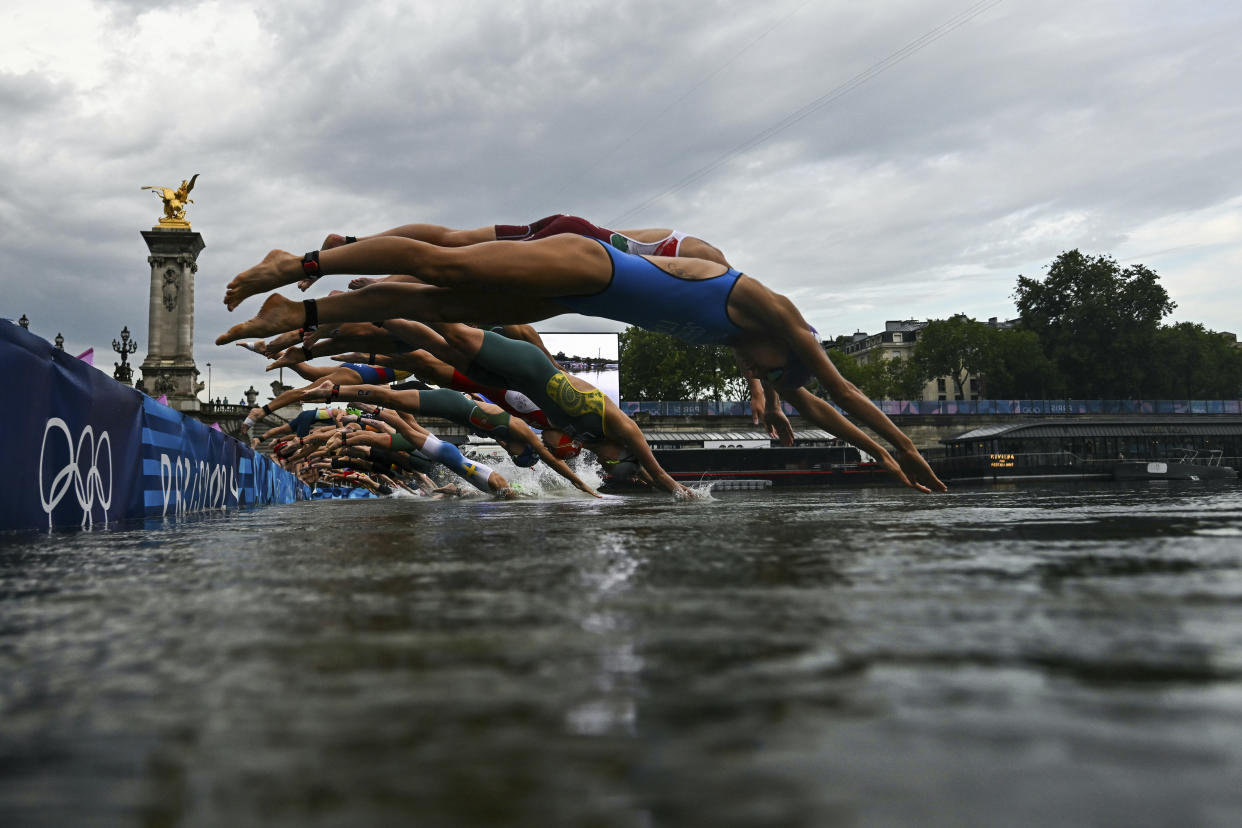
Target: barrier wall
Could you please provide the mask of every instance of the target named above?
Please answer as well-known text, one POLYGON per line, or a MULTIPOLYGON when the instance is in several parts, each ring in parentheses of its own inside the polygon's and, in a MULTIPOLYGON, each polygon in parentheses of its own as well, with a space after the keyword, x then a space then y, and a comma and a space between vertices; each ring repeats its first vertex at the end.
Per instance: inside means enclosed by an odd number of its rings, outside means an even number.
POLYGON ((84 528, 125 519, 166 517, 212 509, 290 502, 307 498, 310 490, 293 476, 241 442, 161 404, 11 323, 0 319, 0 373, 6 388, 0 421, 0 470, 5 480, 0 498, 0 529, 46 529, 77 526, 84 528))
MULTIPOLYGON (((1058 400, 1041 400, 873 401, 886 415, 1002 415, 1025 416, 1053 414, 1186 415, 1200 414, 1209 415, 1242 414, 1242 400, 1058 400)), ((657 416, 750 416, 749 402, 721 401, 663 401, 659 402, 621 402, 620 407, 628 414, 645 413, 657 416)), ((790 415, 796 413, 789 404, 782 402, 785 412, 790 415)))

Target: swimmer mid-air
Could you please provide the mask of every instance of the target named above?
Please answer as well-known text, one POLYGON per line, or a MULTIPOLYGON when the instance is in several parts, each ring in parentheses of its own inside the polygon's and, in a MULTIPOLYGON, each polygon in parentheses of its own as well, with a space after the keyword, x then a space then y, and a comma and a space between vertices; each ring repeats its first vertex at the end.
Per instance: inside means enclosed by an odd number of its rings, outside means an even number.
POLYGON ((401 316, 426 322, 529 323, 565 313, 585 313, 671 334, 687 342, 730 344, 750 375, 763 378, 808 419, 876 457, 897 479, 924 492, 946 490, 909 438, 838 372, 791 301, 743 273, 711 260, 628 254, 596 238, 564 234, 531 241, 493 241, 462 247, 442 247, 399 236, 378 237, 300 256, 277 250, 230 282, 224 299, 230 310, 254 293, 326 274, 411 274, 422 283, 385 282, 368 285, 356 291, 303 302, 272 294, 263 304, 257 316, 232 328, 217 339, 217 344, 333 323, 401 316), (802 386, 814 375, 837 404, 894 445, 895 457, 832 407, 802 386))
POLYGON ((414 390, 397 390, 377 385, 357 384, 343 385, 325 378, 320 384, 301 390, 300 395, 303 402, 332 401, 352 402, 360 401, 403 410, 410 413, 438 417, 465 426, 475 433, 496 440, 509 454, 516 466, 529 467, 540 459, 578 489, 595 497, 600 495, 579 478, 564 462, 553 455, 528 425, 494 405, 469 399, 459 392, 450 389, 414 390))

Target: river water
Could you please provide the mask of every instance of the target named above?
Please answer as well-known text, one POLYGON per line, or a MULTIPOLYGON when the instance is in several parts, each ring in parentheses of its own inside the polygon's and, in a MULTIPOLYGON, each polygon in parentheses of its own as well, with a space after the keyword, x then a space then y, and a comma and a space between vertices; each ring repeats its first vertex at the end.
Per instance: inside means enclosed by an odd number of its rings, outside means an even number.
POLYGON ((1124 486, 1113 484, 960 489, 936 498, 896 489, 735 492, 688 504, 649 495, 590 500, 547 496, 518 502, 398 500, 315 502, 203 517, 157 527, 0 538, 0 825, 354 825, 689 826, 778 825, 1237 825, 1242 811, 1242 487, 1236 483, 1124 486))

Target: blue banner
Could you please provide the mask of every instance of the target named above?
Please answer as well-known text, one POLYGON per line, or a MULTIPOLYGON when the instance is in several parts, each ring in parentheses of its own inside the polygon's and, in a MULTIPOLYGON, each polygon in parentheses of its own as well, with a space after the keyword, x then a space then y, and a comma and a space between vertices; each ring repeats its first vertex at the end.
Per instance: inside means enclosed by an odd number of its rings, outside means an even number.
POLYGON ((125 519, 170 517, 203 510, 288 502, 308 497, 308 488, 293 476, 237 440, 161 404, 5 320, 0 320, 0 371, 17 395, 11 395, 0 425, 0 461, 9 481, 0 502, 0 529, 86 528, 125 519))
MULTIPOLYGON (((889 416, 906 415, 1012 415, 1016 416, 1090 414, 1164 415, 1175 414, 1242 414, 1242 400, 1057 400, 881 400, 872 402, 889 416)), ((619 406, 628 415, 645 414, 656 416, 749 416, 749 402, 668 401, 656 402, 622 401, 619 406)), ((789 403, 782 402, 783 411, 792 416, 797 413, 789 403)))

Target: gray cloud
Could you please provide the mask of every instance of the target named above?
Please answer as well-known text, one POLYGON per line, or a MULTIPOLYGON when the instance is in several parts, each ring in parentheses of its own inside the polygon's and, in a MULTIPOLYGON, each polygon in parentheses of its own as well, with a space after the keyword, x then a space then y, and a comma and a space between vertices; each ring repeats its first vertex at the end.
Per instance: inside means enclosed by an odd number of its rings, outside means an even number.
MULTIPOLYGON (((740 267, 794 298, 824 334, 877 328, 886 318, 940 316, 962 310, 981 317, 1013 313, 1009 297, 1017 273, 1035 274, 1059 251, 1073 247, 1125 256, 1196 244, 1194 256, 1167 254, 1152 262, 1181 304, 1178 315, 1237 330, 1233 307, 1216 299, 1237 265, 1238 243, 1203 244, 1193 228, 1237 213, 1242 160, 1237 83, 1242 15, 1232 3, 1208 2, 1174 12, 1163 3, 1002 3, 744 153, 739 147, 961 11, 914 0, 862 9, 857 4, 800 2, 413 4, 165 4, 116 1, 102 4, 99 28, 64 62, 41 59, 37 31, 26 64, 0 58, 0 250, 1 314, 29 314, 41 334, 63 330, 74 348, 105 348, 124 323, 145 341, 147 254, 137 231, 155 222, 159 201, 137 189, 201 173, 189 217, 207 241, 198 278, 197 360, 212 363, 216 394, 268 382, 258 357, 210 341, 236 319, 219 304, 225 282, 274 247, 311 250, 329 230, 361 233, 416 220, 464 226, 523 221, 561 210, 637 226, 673 226, 711 239, 740 267)), ((567 319, 548 324, 576 330, 616 328, 610 322, 567 319)))

